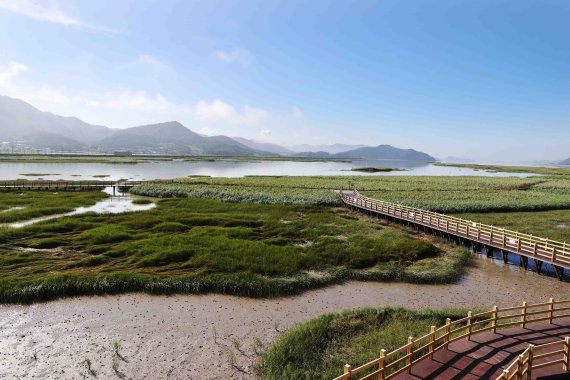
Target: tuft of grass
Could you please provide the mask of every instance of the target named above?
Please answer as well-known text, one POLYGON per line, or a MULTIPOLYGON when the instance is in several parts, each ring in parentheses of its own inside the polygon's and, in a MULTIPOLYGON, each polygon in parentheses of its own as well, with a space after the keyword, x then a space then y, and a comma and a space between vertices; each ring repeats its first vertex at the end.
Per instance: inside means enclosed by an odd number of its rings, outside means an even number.
POLYGON ((254 337, 252 343, 252 348, 254 353, 259 356, 263 354, 264 348, 264 346, 262 342, 258 337, 254 337))
POLYGON ((384 172, 401 171, 405 171, 406 169, 397 168, 381 167, 361 167, 357 168, 354 168, 350 169, 351 171, 362 172, 371 173, 384 172))
POLYGON ((112 367, 113 371, 117 374, 119 373, 119 361, 117 357, 115 355, 112 359, 112 367))
POLYGON ((92 363, 91 359, 87 358, 83 361, 83 362, 89 374, 93 375, 91 376, 96 376, 96 374, 93 368, 92 367, 92 363))
POLYGON ((237 368, 237 361, 236 356, 234 352, 230 350, 227 354, 228 364, 229 362, 230 367, 235 368, 237 368))
POLYGON ((341 375, 344 364, 348 363, 358 366, 377 358, 381 348, 389 351, 404 345, 408 336, 418 337, 427 333, 432 325, 438 326, 444 324, 446 318, 458 319, 464 317, 468 311, 461 309, 437 310, 437 311, 426 309, 417 311, 400 308, 369 308, 322 315, 309 321, 294 327, 281 335, 277 340, 263 355, 262 368, 262 378, 266 380, 289 379, 328 380, 341 375))
POLYGON ((141 198, 137 198, 132 200, 132 203, 138 205, 145 205, 153 203, 153 201, 149 199, 141 198))

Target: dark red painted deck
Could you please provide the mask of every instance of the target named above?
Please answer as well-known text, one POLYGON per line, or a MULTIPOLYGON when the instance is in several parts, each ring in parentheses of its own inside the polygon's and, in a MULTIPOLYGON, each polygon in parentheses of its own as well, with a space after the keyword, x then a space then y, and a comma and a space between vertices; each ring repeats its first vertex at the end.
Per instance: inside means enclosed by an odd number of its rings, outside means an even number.
MULTIPOLYGON (((394 377, 399 380, 438 379, 444 380, 449 379, 494 379, 500 375, 504 368, 510 364, 515 358, 531 344, 538 345, 560 340, 570 335, 570 319, 555 320, 553 324, 539 323, 527 325, 526 328, 515 328, 500 330, 495 333, 489 332, 473 336, 470 341, 465 339, 459 340, 450 344, 448 349, 443 349, 435 353, 433 360, 426 359, 413 366, 410 375, 406 372, 394 377)), ((561 363, 553 366, 533 370, 533 379, 539 379, 543 376, 558 374, 565 374, 559 379, 570 379, 570 372, 564 373, 561 363)))

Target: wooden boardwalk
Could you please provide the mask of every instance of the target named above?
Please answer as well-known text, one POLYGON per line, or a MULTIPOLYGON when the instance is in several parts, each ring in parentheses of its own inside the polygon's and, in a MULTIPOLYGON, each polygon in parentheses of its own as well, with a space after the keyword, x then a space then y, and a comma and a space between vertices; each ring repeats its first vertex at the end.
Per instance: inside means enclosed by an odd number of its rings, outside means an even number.
POLYGON ((475 248, 479 247, 484 248, 488 254, 497 248, 502 254, 504 259, 507 263, 509 253, 520 255, 520 264, 526 269, 529 265, 529 260, 533 261, 535 270, 540 274, 546 265, 551 265, 556 276, 561 280, 563 279, 564 269, 570 269, 570 245, 565 242, 561 242, 522 233, 459 218, 412 207, 382 201, 362 196, 358 191, 342 191, 340 195, 344 203, 348 207, 376 215, 380 215, 427 229, 433 232, 442 233, 460 240, 470 242, 475 248))
POLYGON ((4 182, 0 182, 0 190, 9 191, 78 191, 101 190, 110 187, 114 190, 112 191, 119 190, 129 189, 144 182, 140 181, 129 181, 121 182, 99 181, 88 182, 66 181, 6 181, 4 182))
MULTIPOLYGON (((454 379, 472 380, 479 379, 495 379, 500 376, 504 368, 531 344, 537 345, 559 341, 570 335, 570 318, 565 318, 550 324, 544 323, 529 325, 525 328, 515 328, 500 330, 496 333, 488 332, 473 336, 471 340, 463 339, 450 343, 448 349, 443 349, 434 353, 433 359, 427 358, 412 366, 410 373, 404 372, 398 375, 393 379, 404 380, 435 379, 443 380, 454 379)), ((561 365, 533 370, 531 378, 536 379, 547 375, 560 374, 565 377, 560 378, 570 379, 570 373, 564 372, 561 365)))

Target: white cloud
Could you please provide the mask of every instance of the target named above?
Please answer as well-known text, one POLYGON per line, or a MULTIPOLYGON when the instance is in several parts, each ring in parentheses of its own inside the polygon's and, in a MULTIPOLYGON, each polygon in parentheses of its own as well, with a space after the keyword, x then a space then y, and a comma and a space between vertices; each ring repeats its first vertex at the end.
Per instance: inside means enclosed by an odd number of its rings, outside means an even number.
POLYGON ((29 0, 0 0, 0 8, 18 14, 37 20, 59 24, 68 27, 72 27, 82 29, 88 29, 107 32, 115 32, 115 30, 102 26, 90 24, 81 20, 72 17, 56 7, 46 7, 44 2, 29 0))
POLYGON ((291 118, 295 119, 300 120, 304 118, 304 114, 303 113, 298 107, 294 107, 291 109, 290 116, 291 118))
POLYGON ((138 56, 137 62, 143 64, 144 64, 152 68, 153 70, 158 71, 163 71, 168 70, 171 68, 168 64, 161 60, 151 55, 147 54, 142 54, 138 56))
POLYGON ((151 96, 144 91, 135 91, 125 90, 118 92, 107 92, 102 95, 92 95, 90 100, 86 100, 85 104, 90 107, 95 108, 120 109, 133 111, 161 113, 165 114, 170 112, 178 114, 181 112, 191 113, 191 108, 187 106, 174 104, 162 95, 158 94, 151 96))
POLYGON ((244 49, 234 49, 232 50, 218 50, 214 52, 214 57, 226 63, 236 63, 240 64, 245 67, 250 65, 253 59, 252 54, 248 50, 244 49))
POLYGON ((4 84, 13 77, 17 76, 19 74, 28 70, 29 69, 26 65, 19 63, 15 62, 11 62, 4 66, 0 66, 0 85, 4 84))
POLYGON ((37 93, 37 97, 43 101, 54 103, 61 105, 67 105, 71 104, 74 100, 73 98, 65 94, 63 91, 59 90, 52 89, 44 85, 37 93))
POLYGON ((195 107, 195 112, 197 119, 205 122, 220 123, 224 123, 236 125, 241 125, 253 127, 258 127, 269 118, 270 114, 265 110, 258 108, 254 108, 247 105, 244 106, 241 112, 237 110, 232 106, 218 99, 211 102, 203 101, 199 101, 195 107))

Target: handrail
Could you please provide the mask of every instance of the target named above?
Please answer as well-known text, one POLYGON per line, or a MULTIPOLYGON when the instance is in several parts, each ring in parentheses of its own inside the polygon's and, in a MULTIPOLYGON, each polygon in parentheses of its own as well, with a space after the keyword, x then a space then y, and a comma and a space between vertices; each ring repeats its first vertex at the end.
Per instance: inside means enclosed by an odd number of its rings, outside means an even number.
POLYGON ((564 300, 556 301, 552 297, 547 303, 528 304, 525 302, 520 306, 501 308, 495 306, 490 310, 474 315, 470 310, 466 317, 453 321, 448 318, 445 325, 438 328, 432 325, 430 332, 417 339, 409 337, 407 343, 388 353, 382 349, 379 357, 354 369, 349 364, 345 365, 343 374, 333 380, 362 380, 369 379, 388 380, 405 371, 410 371, 413 365, 429 357, 433 357, 434 353, 445 348, 452 342, 464 338, 469 340, 472 336, 485 332, 513 326, 519 326, 524 328, 528 324, 545 321, 551 324, 555 319, 570 317, 570 300, 564 300), (512 312, 519 309, 519 313, 512 312), (526 318, 532 315, 532 319, 526 318))
POLYGON ((570 269, 570 244, 493 226, 421 209, 369 198, 362 195, 355 189, 351 194, 341 191, 341 197, 344 203, 371 211, 380 213, 427 226, 438 230, 475 240, 498 248, 520 253, 538 260, 565 267, 570 269))
POLYGON ((535 346, 531 344, 507 367, 503 371, 495 380, 510 380, 514 379, 519 380, 526 379, 530 379, 532 375, 532 370, 562 363, 562 368, 565 372, 570 370, 570 337, 565 337, 565 339, 558 341, 535 346), (554 359, 554 360, 545 361, 542 359, 554 359), (544 352, 547 348, 550 351, 544 352), (538 361, 540 358, 540 364, 538 361))

